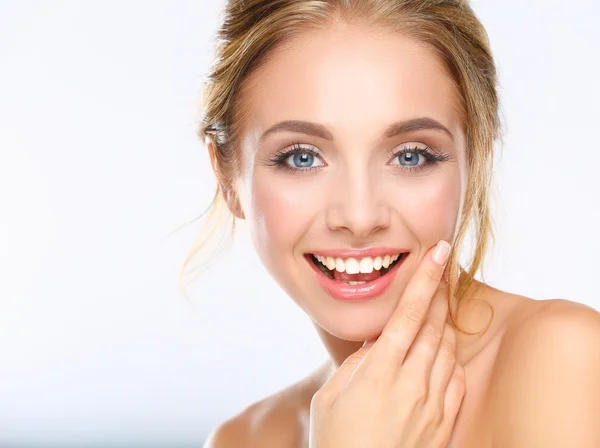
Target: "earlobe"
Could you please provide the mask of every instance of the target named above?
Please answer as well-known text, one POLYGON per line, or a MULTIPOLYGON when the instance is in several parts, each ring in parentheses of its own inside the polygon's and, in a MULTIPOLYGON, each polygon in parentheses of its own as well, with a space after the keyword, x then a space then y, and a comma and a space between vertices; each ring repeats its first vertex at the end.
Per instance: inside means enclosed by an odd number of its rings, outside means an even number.
POLYGON ((210 161, 213 171, 215 174, 217 178, 220 178, 216 161, 215 148, 212 138, 208 135, 206 135, 205 138, 204 142, 209 154, 210 161))
POLYGON ((229 190, 222 190, 223 194, 227 205, 229 210, 236 218, 241 219, 246 219, 244 214, 238 198, 237 194, 236 194, 229 190))
POLYGON ((205 138, 205 144, 209 153, 210 160, 213 171, 218 181, 220 193, 221 192, 229 210, 237 219, 245 219, 245 216, 239 202, 238 195, 233 191, 225 187, 220 170, 219 170, 216 158, 214 142, 208 134, 205 138))

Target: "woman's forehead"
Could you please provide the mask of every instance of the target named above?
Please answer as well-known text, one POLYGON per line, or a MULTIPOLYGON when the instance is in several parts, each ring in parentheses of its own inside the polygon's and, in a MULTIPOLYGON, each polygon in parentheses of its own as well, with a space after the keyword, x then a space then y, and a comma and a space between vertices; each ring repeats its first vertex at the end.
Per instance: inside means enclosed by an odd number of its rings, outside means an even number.
POLYGON ((449 128, 460 129, 457 94, 455 86, 432 49, 399 33, 375 33, 364 27, 349 26, 338 29, 310 31, 296 37, 274 52, 266 62, 250 76, 242 94, 242 102, 248 121, 247 126, 256 130, 285 119, 308 119, 346 129, 387 127, 388 123, 419 117, 431 117, 449 128))

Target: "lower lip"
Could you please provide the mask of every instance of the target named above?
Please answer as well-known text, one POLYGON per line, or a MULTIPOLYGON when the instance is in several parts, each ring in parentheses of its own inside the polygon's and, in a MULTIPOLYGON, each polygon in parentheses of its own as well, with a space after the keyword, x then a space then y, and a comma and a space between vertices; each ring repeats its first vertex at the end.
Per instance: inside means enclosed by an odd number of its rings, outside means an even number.
POLYGON ((329 295, 336 299, 344 301, 364 301, 372 299, 380 295, 389 287, 400 267, 403 263, 408 254, 405 253, 396 265, 384 275, 375 280, 359 285, 352 285, 342 282, 338 282, 330 278, 319 269, 312 260, 310 255, 306 255, 307 260, 316 274, 318 280, 321 285, 329 295))

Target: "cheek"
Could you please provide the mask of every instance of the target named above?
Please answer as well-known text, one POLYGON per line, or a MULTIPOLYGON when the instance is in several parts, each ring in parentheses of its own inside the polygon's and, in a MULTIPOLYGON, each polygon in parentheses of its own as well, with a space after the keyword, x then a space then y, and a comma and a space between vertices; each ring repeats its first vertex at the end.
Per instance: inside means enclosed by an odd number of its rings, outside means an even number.
POLYGON ((423 182, 416 181, 404 186, 405 193, 397 201, 396 207, 400 212, 405 225, 411 229, 421 244, 432 245, 442 238, 451 241, 455 231, 460 211, 462 189, 460 175, 455 171, 449 171, 442 176, 430 178, 423 182))
POLYGON ((300 239, 310 225, 311 219, 317 207, 312 198, 317 197, 305 186, 299 190, 297 182, 290 184, 275 177, 263 174, 254 176, 249 193, 250 216, 248 217, 255 246, 265 263, 272 263, 274 259, 280 259, 293 251, 295 245, 300 239))

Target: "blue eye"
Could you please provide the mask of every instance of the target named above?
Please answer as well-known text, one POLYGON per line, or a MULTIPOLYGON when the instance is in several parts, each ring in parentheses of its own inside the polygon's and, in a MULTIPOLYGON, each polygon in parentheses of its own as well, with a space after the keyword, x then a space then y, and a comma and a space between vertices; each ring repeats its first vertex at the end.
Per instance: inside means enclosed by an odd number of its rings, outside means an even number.
POLYGON ((311 168, 316 158, 312 153, 306 152, 297 152, 286 159, 286 163, 293 168, 311 168))
POLYGON ((302 146, 295 142, 290 149, 282 151, 276 154, 276 156, 269 161, 269 164, 273 166, 279 166, 284 169, 294 172, 309 171, 326 165, 325 164, 318 152, 318 151, 309 146, 302 146))
POLYGON ((405 147, 405 148, 393 154, 392 165, 395 165, 402 170, 415 172, 432 166, 439 162, 443 162, 449 160, 449 156, 444 154, 439 154, 432 151, 427 147, 405 147))
POLYGON ((415 166, 419 165, 419 158, 424 158, 421 154, 414 152, 404 152, 397 156, 399 161, 399 164, 405 166, 415 166))
MULTIPOLYGON (((268 165, 277 167, 293 173, 297 173, 311 171, 326 166, 318 150, 309 145, 305 146, 295 142, 290 148, 279 151, 271 158, 267 159, 268 165)), ((398 169, 408 172, 415 172, 431 167, 440 162, 444 162, 450 160, 450 156, 442 152, 434 151, 427 147, 405 147, 393 154, 391 165, 395 165, 398 169)))

